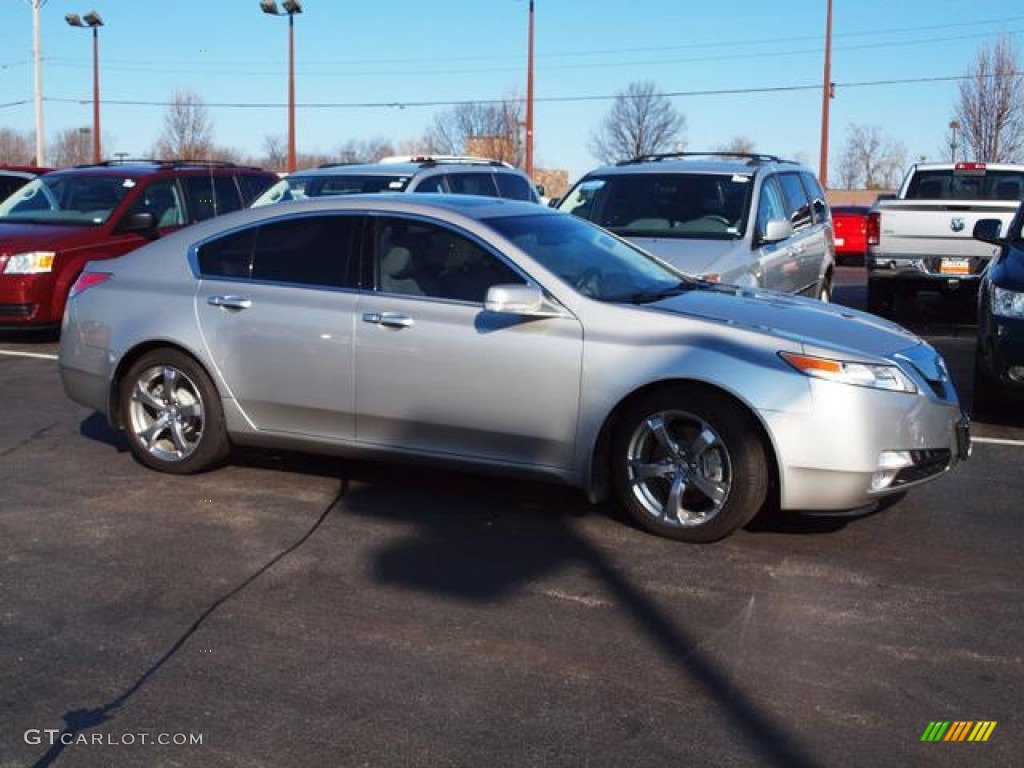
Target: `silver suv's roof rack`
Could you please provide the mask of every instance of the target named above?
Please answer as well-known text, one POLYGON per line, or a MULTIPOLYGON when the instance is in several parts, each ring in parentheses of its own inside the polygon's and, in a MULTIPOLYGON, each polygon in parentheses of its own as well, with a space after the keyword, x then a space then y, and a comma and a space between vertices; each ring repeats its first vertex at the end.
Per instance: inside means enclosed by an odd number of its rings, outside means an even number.
POLYGON ((784 163, 794 162, 773 155, 756 153, 721 151, 708 151, 706 152, 677 152, 641 155, 631 159, 619 162, 615 165, 621 166, 649 162, 658 162, 662 160, 689 157, 714 157, 746 159, 752 163, 765 163, 769 162, 784 163))
POLYGON ((472 156, 442 155, 424 154, 420 155, 390 156, 382 158, 377 162, 386 164, 395 163, 411 163, 423 166, 446 164, 456 164, 483 165, 503 167, 514 167, 502 161, 490 158, 472 156))

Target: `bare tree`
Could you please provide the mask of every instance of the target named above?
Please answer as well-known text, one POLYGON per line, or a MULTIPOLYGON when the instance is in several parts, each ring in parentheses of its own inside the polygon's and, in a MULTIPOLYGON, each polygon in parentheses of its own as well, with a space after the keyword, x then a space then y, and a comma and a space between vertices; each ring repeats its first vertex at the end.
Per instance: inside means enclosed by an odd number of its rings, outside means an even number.
POLYGON ((81 127, 83 128, 69 128, 58 132, 51 149, 51 160, 56 167, 64 167, 90 163, 93 159, 93 146, 91 128, 81 127))
POLYGON ((523 103, 519 98, 511 97, 497 103, 471 103, 461 104, 436 116, 432 125, 423 137, 421 145, 429 151, 444 154, 484 154, 489 157, 516 165, 522 165, 525 150, 521 134, 523 103))
POLYGON ((264 160, 265 167, 283 171, 287 165, 287 148, 285 138, 279 135, 266 135, 263 140, 264 160))
POLYGON ((990 46, 983 47, 978 51, 974 65, 960 85, 956 116, 961 126, 965 156, 978 161, 997 162, 1018 162, 1024 155, 1024 80, 1018 69, 1020 55, 1015 43, 1009 36, 1003 36, 990 46))
POLYGON ((903 172, 906 161, 906 147, 901 143, 885 136, 878 126, 850 124, 847 129, 846 141, 840 156, 836 176, 839 188, 888 189, 897 185, 903 172))
POLYGON ((685 117, 677 112, 668 98, 659 92, 652 81, 632 82, 624 91, 618 93, 611 110, 591 137, 588 147, 592 154, 603 162, 610 163, 633 158, 641 155, 658 153, 674 149, 680 141, 680 135, 685 126, 685 117))
POLYGON ((338 146, 336 153, 339 162, 375 162, 384 157, 396 154, 393 144, 388 140, 381 138, 375 138, 368 140, 359 140, 351 139, 338 146))
POLYGON ((21 132, 4 126, 0 131, 0 162, 11 164, 29 165, 34 163, 34 134, 27 132, 21 132))
POLYGON ((166 159, 211 159, 214 149, 212 138, 212 122, 204 102, 198 93, 188 90, 174 91, 164 122, 164 129, 155 147, 155 156, 166 159))
POLYGON ((755 152, 755 142, 747 136, 740 135, 733 138, 729 143, 719 146, 716 151, 723 152, 743 154, 751 154, 755 152))

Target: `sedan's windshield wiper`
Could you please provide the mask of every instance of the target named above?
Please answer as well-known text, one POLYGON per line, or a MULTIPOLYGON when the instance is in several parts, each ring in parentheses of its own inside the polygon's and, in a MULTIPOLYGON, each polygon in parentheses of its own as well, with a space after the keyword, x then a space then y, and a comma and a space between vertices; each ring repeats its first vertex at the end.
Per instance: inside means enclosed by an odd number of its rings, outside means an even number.
POLYGON ((681 282, 673 286, 655 291, 633 293, 628 295, 610 298, 609 301, 616 302, 624 302, 634 304, 642 304, 655 302, 678 295, 693 289, 695 284, 688 282, 681 282))

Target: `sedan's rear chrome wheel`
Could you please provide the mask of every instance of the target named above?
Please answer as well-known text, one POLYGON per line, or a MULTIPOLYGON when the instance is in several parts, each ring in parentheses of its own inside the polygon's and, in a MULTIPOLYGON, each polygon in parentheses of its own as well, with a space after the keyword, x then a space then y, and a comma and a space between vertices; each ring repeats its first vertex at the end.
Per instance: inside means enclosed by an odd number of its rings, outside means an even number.
POLYGON ((155 469, 178 474, 184 474, 200 471, 223 459, 229 449, 221 409, 215 390, 208 377, 193 359, 176 350, 154 350, 136 361, 122 380, 121 399, 122 424, 126 428, 132 452, 140 462, 155 469))
POLYGON ((613 478, 622 503, 641 526, 659 535, 690 541, 711 541, 725 536, 752 519, 767 498, 768 464, 762 442, 750 415, 738 405, 718 393, 698 388, 662 391, 643 398, 624 412, 613 439, 613 478))

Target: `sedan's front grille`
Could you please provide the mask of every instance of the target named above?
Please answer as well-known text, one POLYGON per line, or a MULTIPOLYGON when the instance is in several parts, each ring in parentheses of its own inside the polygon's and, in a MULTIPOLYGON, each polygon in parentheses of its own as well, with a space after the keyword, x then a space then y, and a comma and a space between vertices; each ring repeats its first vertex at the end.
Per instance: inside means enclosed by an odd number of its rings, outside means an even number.
POLYGON ((914 465, 899 471, 893 481, 892 486, 898 486, 921 481, 944 471, 950 466, 952 455, 949 449, 933 449, 931 450, 915 450, 910 452, 914 465))

